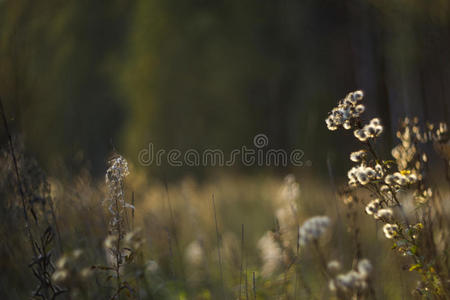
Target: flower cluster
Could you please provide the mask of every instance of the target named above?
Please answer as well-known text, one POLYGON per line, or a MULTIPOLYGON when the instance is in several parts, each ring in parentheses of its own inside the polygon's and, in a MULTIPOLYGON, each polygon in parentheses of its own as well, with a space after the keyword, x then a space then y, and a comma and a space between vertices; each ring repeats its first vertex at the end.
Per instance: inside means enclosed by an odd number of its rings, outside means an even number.
POLYGON ((399 232, 399 228, 397 224, 392 224, 388 223, 383 226, 383 231, 386 237, 386 238, 391 239, 395 237, 398 233, 399 232))
MULTIPOLYGON (((417 150, 413 140, 413 136, 412 132, 414 131, 418 133, 419 130, 418 127, 413 127, 413 130, 409 125, 409 119, 405 119, 401 125, 402 126, 397 133, 397 137, 402 142, 395 147, 391 151, 392 156, 396 159, 397 164, 400 170, 407 169, 409 164, 412 162, 417 152, 417 150)), ((421 138, 419 134, 416 134, 415 137, 421 138)))
MULTIPOLYGON (((346 294, 352 292, 360 292, 366 290, 368 286, 368 280, 373 268, 372 265, 368 259, 363 259, 358 262, 356 270, 351 270, 345 273, 339 274, 330 280, 329 285, 330 290, 342 294, 342 293, 346 294)), ((330 271, 337 271, 330 268, 331 262, 328 265, 330 271)))
POLYGON ((421 170, 428 159, 425 153, 420 153, 417 145, 432 142, 434 143, 435 149, 439 154, 448 160, 450 153, 450 149, 447 143, 449 139, 448 128, 447 124, 442 122, 437 125, 433 124, 426 124, 425 128, 420 127, 418 118, 416 117, 412 119, 406 118, 400 122, 400 127, 396 134, 401 143, 392 149, 392 156, 395 158, 400 170, 403 170, 409 168, 415 168, 420 177, 421 170))
POLYGON ((387 185, 393 185, 397 184, 398 185, 403 186, 414 183, 417 181, 417 177, 414 173, 406 171, 401 171, 403 172, 396 172, 392 174, 387 175, 384 180, 387 185))
POLYGON ((372 180, 380 179, 382 175, 382 171, 381 169, 377 171, 377 170, 371 167, 365 166, 365 164, 361 164, 361 165, 353 167, 349 171, 347 175, 349 180, 348 184, 351 186, 356 186, 358 183, 362 185, 366 185, 367 184, 372 180))
POLYGON ((416 116, 412 119, 408 118, 404 118, 401 122, 399 131, 397 132, 397 136, 402 142, 409 139, 413 138, 422 143, 426 143, 430 141, 439 142, 446 142, 449 138, 448 127, 446 123, 442 122, 437 124, 427 123, 423 129, 419 124, 419 120, 416 116))
POLYGON ((325 216, 315 216, 305 221, 299 230, 299 242, 300 246, 304 246, 312 241, 315 241, 326 232, 327 228, 329 227, 330 221, 329 217, 325 216))
POLYGON ((108 194, 106 201, 108 204, 108 208, 113 216, 111 220, 111 226, 113 230, 122 219, 122 215, 125 208, 135 209, 131 204, 125 202, 124 181, 125 177, 129 175, 128 163, 127 163, 126 159, 119 155, 110 162, 110 167, 106 170, 105 180, 107 188, 108 194))
POLYGON ((128 163, 126 159, 119 155, 115 158, 110 161, 110 166, 107 170, 105 177, 106 184, 111 188, 116 187, 117 183, 120 183, 125 177, 129 175, 128 163))
POLYGON ((367 151, 365 150, 361 150, 353 152, 350 155, 350 160, 357 163, 362 161, 366 158, 367 154, 367 151))
POLYGON ((380 122, 379 118, 375 118, 370 121, 371 122, 360 129, 356 129, 354 132, 354 136, 359 140, 363 142, 367 141, 370 138, 375 138, 379 136, 383 131, 383 127, 380 122))
MULTIPOLYGON (((424 222, 424 226, 420 220, 426 220, 432 217, 441 220, 445 218, 441 208, 433 209, 434 205, 430 205, 429 200, 434 194, 424 180, 428 156, 419 145, 425 143, 432 142, 435 150, 443 158, 450 170, 450 147, 448 129, 446 123, 440 123, 436 126, 428 123, 424 128, 419 127, 418 118, 411 119, 405 118, 401 123, 397 135, 400 143, 391 151, 395 161, 380 159, 376 152, 373 141, 384 131, 379 118, 374 118, 366 125, 362 126, 363 122, 359 116, 349 122, 354 125, 354 135, 367 149, 351 153, 350 160, 358 165, 351 168, 348 172, 349 186, 354 187, 362 186, 378 198, 369 202, 365 208, 365 212, 376 220, 383 221, 383 233, 387 239, 394 239, 393 248, 399 251, 403 255, 412 255, 414 264, 410 270, 418 269, 420 273, 426 274, 423 278, 423 287, 420 292, 432 293, 436 295, 445 295, 444 289, 445 281, 436 274, 435 269, 442 267, 439 262, 426 258, 437 257, 442 250, 438 250, 436 246, 429 247, 433 240, 435 228, 444 231, 446 225, 439 224, 435 225, 431 222, 424 222), (407 194, 401 192, 410 189, 414 189, 413 198, 418 205, 414 211, 416 218, 415 225, 411 225, 410 214, 406 213, 402 202, 407 194), (394 206, 399 213, 396 217, 393 210, 394 206), (421 229, 428 225, 427 231, 421 229)), ((337 277, 330 282, 330 287, 337 291, 338 298, 342 298, 338 291, 349 290, 354 292, 361 285, 355 270, 337 277)), ((332 114, 327 119, 328 129, 333 130, 338 128, 332 114)), ((352 199, 351 196, 344 199, 352 199)))
POLYGON ((368 215, 373 215, 377 213, 377 212, 381 207, 381 203, 380 199, 373 199, 367 206, 366 204, 365 210, 368 215))
POLYGON ((376 219, 387 220, 392 219, 393 215, 393 210, 390 208, 381 208, 383 209, 379 209, 374 215, 375 220, 376 219))
POLYGON ((368 215, 372 215, 375 219, 380 220, 387 221, 393 218, 393 212, 391 208, 382 208, 382 205, 380 199, 374 199, 366 205, 365 210, 365 211, 368 215))
POLYGON ((432 189, 430 188, 426 188, 428 189, 420 190, 416 190, 413 195, 416 202, 420 204, 423 204, 427 202, 433 195, 432 189))
POLYGON ((363 91, 356 91, 348 94, 344 99, 340 101, 337 107, 333 108, 329 115, 325 121, 327 125, 328 129, 334 131, 341 127, 345 129, 350 129, 354 126, 354 122, 365 110, 364 105, 359 103, 363 98, 363 91))

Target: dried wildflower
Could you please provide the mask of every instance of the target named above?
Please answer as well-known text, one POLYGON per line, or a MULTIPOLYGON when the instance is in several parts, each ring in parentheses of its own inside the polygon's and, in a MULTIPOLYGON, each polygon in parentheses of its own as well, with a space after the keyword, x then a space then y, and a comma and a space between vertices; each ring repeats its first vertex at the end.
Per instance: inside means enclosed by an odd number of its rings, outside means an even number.
POLYGON ((355 110, 357 114, 361 115, 365 110, 365 106, 362 104, 358 104, 357 106, 356 104, 355 110))
POLYGON ((388 194, 392 194, 391 193, 390 189, 388 185, 382 185, 380 188, 380 192, 383 194, 390 195, 388 194))
POLYGON ((395 172, 394 174, 386 176, 385 180, 386 184, 391 184, 395 183, 401 186, 405 186, 406 185, 411 184, 417 181, 417 176, 409 171, 405 171, 399 172, 395 172))
POLYGON ((335 273, 339 272, 341 269, 341 265, 339 261, 335 260, 332 260, 334 261, 330 261, 327 265, 327 268, 330 272, 335 273))
POLYGON ((394 184, 394 181, 395 179, 393 175, 390 174, 385 177, 385 182, 387 186, 394 184))
POLYGON ((354 135, 359 141, 363 142, 368 141, 366 140, 370 137, 368 136, 366 131, 362 129, 359 129, 354 131, 354 135))
POLYGON ((128 163, 122 156, 118 156, 110 162, 110 166, 107 171, 105 176, 105 180, 108 192, 108 197, 106 200, 108 204, 108 208, 111 213, 113 217, 110 224, 114 227, 115 223, 120 222, 122 217, 123 210, 126 208, 134 209, 134 207, 125 201, 124 185, 124 181, 125 177, 129 175, 128 163))
POLYGON ((436 125, 437 129, 433 131, 430 132, 431 140, 432 140, 436 142, 444 142, 448 141, 449 137, 448 128, 447 124, 443 122, 440 122, 437 126, 436 125))
POLYGON ((398 184, 402 186, 406 185, 408 182, 408 178, 406 176, 399 172, 395 172, 393 175, 394 179, 394 181, 398 184))
POLYGON ((296 181, 294 175, 290 174, 285 177, 284 182, 284 183, 281 189, 280 194, 281 199, 285 200, 286 201, 290 203, 288 204, 295 203, 295 201, 298 197, 300 193, 300 189, 299 185, 296 181))
POLYGON ((360 162, 366 157, 367 153, 365 150, 360 150, 358 151, 352 152, 350 155, 350 160, 354 162, 360 162))
POLYGON ((358 183, 362 185, 364 185, 368 184, 371 180, 376 178, 376 172, 373 168, 369 167, 366 167, 363 163, 359 166, 354 167, 347 173, 349 180, 349 185, 355 185, 358 183))
POLYGON ((374 179, 376 177, 377 173, 374 169, 370 167, 366 167, 365 170, 365 172, 369 178, 370 179, 374 179))
POLYGON ((369 124, 365 125, 363 128, 355 130, 354 133, 355 137, 359 140, 363 142, 367 141, 370 138, 374 138, 379 136, 383 131, 383 127, 380 123, 380 120, 377 118, 375 118, 371 120, 369 124))
POLYGON ((384 175, 384 171, 382 166, 381 165, 377 163, 375 166, 376 178, 377 179, 382 179, 384 175))
POLYGON ((120 155, 110 161, 110 166, 106 172, 105 178, 108 194, 106 200, 107 205, 112 217, 110 221, 110 235, 105 240, 104 245, 107 250, 111 252, 114 257, 117 257, 118 262, 116 264, 120 263, 121 257, 120 241, 124 238, 125 232, 124 224, 125 209, 128 208, 134 209, 134 207, 126 202, 125 198, 124 183, 125 177, 129 175, 128 162, 120 155))
POLYGON ((417 178, 416 174, 412 173, 410 174, 408 174, 407 179, 409 184, 415 183, 417 181, 418 177, 417 178))
POLYGON ((366 206, 365 210, 368 215, 372 215, 376 213, 380 207, 381 204, 379 199, 374 199, 376 200, 373 200, 366 206))
POLYGON ((383 231, 386 237, 386 238, 391 239, 395 237, 397 235, 398 231, 398 225, 394 224, 392 224, 388 223, 383 226, 383 231))
POLYGON ((330 223, 330 219, 326 216, 317 216, 309 219, 303 223, 299 230, 299 240, 300 246, 304 246, 310 242, 318 239, 320 236, 324 234, 330 223))
POLYGON ((414 200, 421 204, 425 203, 432 197, 433 193, 431 188, 429 188, 427 189, 422 191, 420 190, 416 190, 414 193, 414 200))
POLYGON ((337 285, 343 289, 344 290, 364 289, 365 288, 365 284, 363 284, 362 278, 358 272, 353 270, 352 270, 347 273, 338 275, 336 279, 337 285))
POLYGON ((392 209, 388 208, 382 208, 384 209, 380 209, 374 214, 374 218, 376 219, 387 220, 392 218, 393 217, 393 213, 392 209))
POLYGON ((280 232, 284 234, 288 234, 290 233, 290 229, 297 224, 297 218, 294 210, 289 205, 285 205, 280 208, 278 208, 275 212, 276 219, 278 223, 280 232))
POLYGON ((275 240, 272 232, 268 231, 264 236, 259 239, 258 243, 258 247, 261 253, 263 264, 262 268, 261 273, 264 277, 270 276, 276 272, 282 264, 282 260, 283 256, 281 247, 275 240))
POLYGON ((298 216, 298 206, 297 202, 300 194, 300 188, 298 183, 293 175, 287 175, 284 180, 284 181, 276 198, 276 209, 275 214, 278 226, 278 230, 281 234, 280 235, 281 243, 286 247, 295 247, 295 243, 297 238, 298 216))
POLYGON ((357 291, 362 291, 366 289, 368 285, 367 280, 372 270, 372 264, 366 259, 362 259, 358 264, 358 270, 351 270, 346 273, 340 274, 330 281, 329 286, 330 290, 334 291, 338 290, 345 293, 357 291))
POLYGON ((109 234, 104 242, 106 258, 110 267, 105 270, 110 270, 114 272, 114 276, 117 278, 116 283, 116 292, 118 296, 123 289, 123 283, 121 277, 124 272, 123 265, 131 263, 134 257, 135 250, 128 245, 130 241, 134 241, 134 233, 127 234, 125 221, 126 213, 126 209, 129 208, 134 210, 134 206, 126 202, 125 197, 125 189, 124 185, 125 177, 129 175, 128 162, 121 156, 119 155, 110 161, 110 167, 106 170, 105 180, 107 188, 107 197, 105 201, 112 216, 109 225, 109 234))
POLYGON ((381 126, 381 122, 379 118, 373 118, 370 122, 371 125, 376 126, 381 126))
POLYGON ((351 186, 353 186, 357 185, 357 176, 356 178, 357 169, 358 168, 354 167, 348 171, 347 175, 349 180, 348 184, 351 186))
MULTIPOLYGON (((390 161, 379 160, 371 141, 380 135, 384 130, 379 118, 374 118, 367 125, 361 126, 361 119, 352 119, 349 114, 339 114, 340 102, 335 115, 331 114, 326 122, 335 129, 342 126, 346 129, 354 128, 353 132, 355 137, 362 142, 366 142, 373 159, 369 160, 364 157, 365 153, 359 151, 351 153, 350 158, 352 162, 361 163, 348 171, 348 183, 351 187, 370 184, 368 189, 378 194, 383 201, 375 200, 369 203, 365 208, 366 213, 386 223, 383 227, 384 236, 389 239, 396 239, 394 246, 404 255, 413 256, 416 263, 410 270, 418 268, 422 274, 426 274, 423 279, 425 284, 419 288, 420 295, 442 295, 447 294, 441 277, 436 275, 436 267, 440 264, 432 259, 442 250, 428 249, 428 243, 433 247, 434 226, 430 222, 427 234, 430 239, 425 242, 419 238, 419 233, 423 227, 422 223, 404 228, 397 225, 399 221, 394 219, 394 214, 391 208, 383 208, 382 205, 393 204, 397 206, 407 225, 409 221, 403 206, 414 201, 406 201, 396 193, 407 188, 414 184, 414 200, 421 204, 426 204, 428 200, 427 182, 424 178, 427 170, 426 166, 429 159, 420 147, 420 143, 432 142, 435 149, 444 159, 448 171, 450 156, 450 140, 446 123, 441 123, 437 126, 429 123, 423 130, 419 125, 418 118, 409 119, 405 118, 396 134, 401 143, 392 150, 392 155, 396 161, 393 165, 390 161), (391 172, 392 165, 397 171, 391 172)), ((348 299, 360 296, 360 292, 368 286, 366 280, 372 269, 370 261, 360 261, 356 270, 341 274, 330 280, 329 285, 330 290, 336 291, 339 299, 348 299)), ((419 205, 416 210, 416 219, 429 218, 435 214, 439 219, 443 219, 442 209, 438 208, 433 213, 434 204, 429 205, 419 205)), ((362 113, 365 108, 351 99, 346 99, 341 105, 356 105, 355 112, 362 113)), ((442 231, 442 226, 435 227, 442 231)))
POLYGON ((355 100, 356 101, 361 101, 363 98, 364 94, 362 90, 358 90, 354 92, 349 94, 351 98, 355 100))
POLYGON ((340 126, 347 130, 352 128, 353 122, 363 113, 365 109, 363 105, 357 103, 363 99, 363 91, 356 91, 348 94, 343 100, 339 101, 338 106, 332 109, 329 115, 325 121, 328 129, 332 131, 337 130, 340 126))
POLYGON ((370 179, 370 178, 367 172, 363 169, 359 169, 356 174, 356 176, 358 180, 361 185, 365 185, 369 183, 370 179))
POLYGON ((373 266, 372 265, 368 259, 363 259, 359 261, 357 266, 358 272, 364 279, 367 279, 372 271, 373 270, 373 266))

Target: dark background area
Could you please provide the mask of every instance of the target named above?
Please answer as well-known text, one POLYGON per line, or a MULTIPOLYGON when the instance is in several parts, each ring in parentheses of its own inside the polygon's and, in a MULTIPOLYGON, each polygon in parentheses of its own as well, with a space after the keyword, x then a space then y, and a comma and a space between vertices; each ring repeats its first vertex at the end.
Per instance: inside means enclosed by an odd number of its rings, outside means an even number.
MULTIPOLYGON (((347 167, 346 162, 335 154, 356 147, 351 138, 346 139, 327 131, 324 121, 328 111, 349 91, 362 88, 366 93, 367 117, 380 116, 386 128, 384 139, 392 146, 398 119, 405 116, 416 116, 434 122, 449 121, 450 91, 450 24, 449 1, 400 0, 306 1, 290 0, 277 1, 257 0, 235 1, 124 1, 35 1, 14 0, 0 2, 0 91, 11 126, 22 135, 27 149, 50 173, 65 165, 70 176, 86 166, 95 174, 103 173, 108 155, 114 149, 136 163, 138 151, 152 142, 159 148, 198 149, 219 148, 226 152, 244 145, 251 145, 254 135, 262 132, 270 138, 270 147, 286 149, 299 148, 305 151, 305 159, 313 161, 313 171, 325 175, 327 156, 340 168, 347 167)), ((160 168, 148 168, 156 174, 175 178, 189 173, 204 174, 203 168, 160 168)), ((247 168, 236 166, 239 170, 247 172, 247 168)), ((2 142, 6 140, 2 129, 2 142)))

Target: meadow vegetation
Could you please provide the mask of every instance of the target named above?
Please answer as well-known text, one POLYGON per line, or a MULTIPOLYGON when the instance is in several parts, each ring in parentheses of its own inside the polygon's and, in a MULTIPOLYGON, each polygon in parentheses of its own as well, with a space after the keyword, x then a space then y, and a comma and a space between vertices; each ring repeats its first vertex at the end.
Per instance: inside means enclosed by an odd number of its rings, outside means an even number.
POLYGON ((9 137, 0 158, 1 228, 0 262, 1 266, 0 297, 4 299, 194 299, 449 299, 449 263, 448 259, 449 227, 449 139, 447 125, 422 123, 416 118, 401 119, 397 135, 398 143, 390 157, 380 157, 377 148, 382 141, 383 121, 378 118, 366 119, 363 91, 348 93, 328 115, 326 125, 330 131, 342 130, 351 134, 360 142, 360 148, 340 158, 356 164, 348 171, 348 182, 340 186, 330 171, 329 182, 310 177, 254 175, 250 176, 219 173, 200 183, 193 176, 173 183, 157 181, 128 163, 127 159, 118 154, 111 156, 103 181, 93 177, 86 170, 70 181, 46 175, 32 158, 27 156, 19 137, 10 135, 8 124, 2 107, 3 125, 9 137), (430 157, 435 157, 445 165, 443 175, 429 168, 430 157))

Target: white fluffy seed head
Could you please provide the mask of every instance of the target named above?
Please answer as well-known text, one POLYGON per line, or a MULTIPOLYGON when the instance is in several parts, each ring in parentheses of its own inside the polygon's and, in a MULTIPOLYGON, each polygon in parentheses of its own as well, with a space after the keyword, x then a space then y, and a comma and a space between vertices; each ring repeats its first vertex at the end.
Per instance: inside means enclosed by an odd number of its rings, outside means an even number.
POLYGON ((362 129, 358 129, 354 131, 354 135, 359 141, 363 142, 367 141, 368 137, 367 133, 363 130, 362 129))
POLYGON ((329 217, 325 216, 315 216, 305 221, 299 230, 299 242, 300 246, 304 246, 310 242, 316 240, 323 235, 329 226, 330 222, 329 217))
POLYGON ((362 100, 364 96, 364 92, 361 90, 356 90, 358 91, 354 91, 352 94, 353 98, 357 101, 361 101, 362 100))
POLYGON ((393 184, 395 179, 393 175, 390 174, 385 177, 385 182, 387 186, 388 184, 388 186, 393 184))
POLYGON ((394 224, 393 224, 388 223, 383 226, 383 231, 386 237, 386 238, 391 239, 395 237, 397 235, 398 231, 398 225, 394 224))
POLYGON ((341 270, 341 266, 340 262, 336 260, 331 260, 333 261, 330 261, 327 265, 328 270, 333 273, 337 273, 338 272, 341 270))
POLYGON ((350 155, 350 160, 354 162, 360 162, 365 158, 367 153, 366 152, 365 150, 361 150, 353 152, 350 155))
POLYGON ((380 201, 379 199, 375 199, 368 203, 366 207, 365 206, 365 210, 368 215, 372 215, 376 213, 380 207, 380 201))
POLYGON ((272 232, 268 231, 258 242, 258 247, 260 251, 263 264, 262 268, 261 273, 265 278, 272 275, 279 269, 282 264, 283 260, 283 254, 282 250, 280 246, 275 239, 272 232))
POLYGON ((380 209, 374 214, 374 218, 377 219, 387 220, 392 218, 393 216, 393 212, 391 208, 382 208, 384 209, 380 209))
POLYGON ((359 104, 355 107, 355 110, 358 114, 362 114, 365 110, 365 106, 363 104, 359 104))
POLYGON ((364 279, 368 278, 373 269, 373 267, 369 260, 367 259, 363 259, 359 261, 357 267, 358 271, 360 274, 364 279))
POLYGON ((363 99, 363 91, 356 91, 347 94, 345 98, 339 102, 337 107, 334 107, 325 121, 328 129, 332 131, 336 130, 341 127, 348 130, 352 128, 354 121, 358 119, 365 109, 364 105, 357 103, 363 99))

